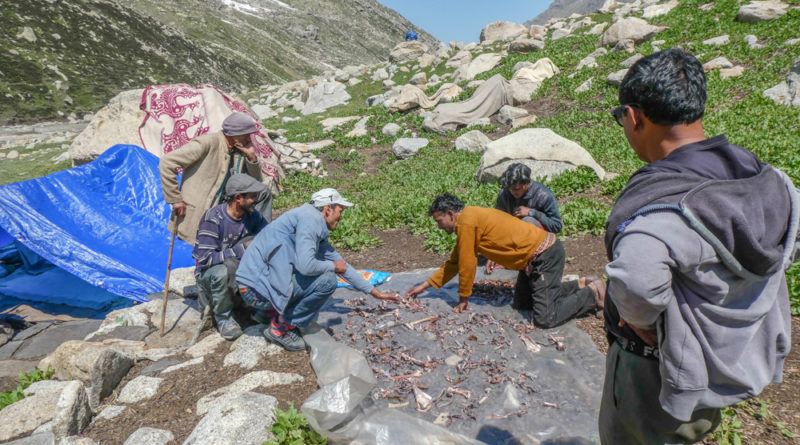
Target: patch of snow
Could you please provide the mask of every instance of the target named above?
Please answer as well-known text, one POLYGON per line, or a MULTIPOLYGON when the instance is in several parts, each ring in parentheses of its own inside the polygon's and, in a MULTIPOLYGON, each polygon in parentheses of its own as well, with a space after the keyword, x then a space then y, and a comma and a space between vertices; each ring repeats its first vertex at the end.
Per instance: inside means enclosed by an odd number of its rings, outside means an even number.
POLYGON ((279 0, 267 0, 269 1, 287 9, 291 10, 296 11, 297 9, 279 0))

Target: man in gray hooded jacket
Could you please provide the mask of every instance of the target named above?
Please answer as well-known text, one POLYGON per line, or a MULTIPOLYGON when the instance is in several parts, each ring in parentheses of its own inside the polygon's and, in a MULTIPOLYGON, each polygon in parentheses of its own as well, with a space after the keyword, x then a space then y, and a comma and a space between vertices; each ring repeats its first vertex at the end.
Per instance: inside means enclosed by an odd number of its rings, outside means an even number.
POLYGON ((791 264, 797 251, 799 196, 791 180, 744 148, 730 144, 724 135, 706 138, 702 124, 706 95, 705 76, 699 60, 684 51, 672 49, 649 55, 635 64, 625 76, 619 90, 620 106, 612 112, 637 156, 649 164, 635 172, 617 200, 607 223, 606 246, 610 262, 605 269, 610 280, 604 313, 610 346, 599 423, 602 444, 642 444, 689 443, 699 441, 719 425, 721 408, 759 394, 767 384, 782 380, 783 363, 791 344, 788 294, 784 270, 791 264))

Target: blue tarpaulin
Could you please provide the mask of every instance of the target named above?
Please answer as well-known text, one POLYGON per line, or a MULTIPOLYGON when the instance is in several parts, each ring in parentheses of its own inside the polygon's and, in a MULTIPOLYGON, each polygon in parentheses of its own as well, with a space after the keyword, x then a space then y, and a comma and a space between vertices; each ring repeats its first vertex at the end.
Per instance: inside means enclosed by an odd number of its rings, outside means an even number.
MULTIPOLYGON (((0 262, 4 256, 4 270, 0 270, 0 294, 20 299, 101 309, 112 304, 121 297, 140 302, 147 301, 145 296, 163 289, 170 238, 167 223, 171 210, 163 198, 158 171, 158 158, 139 147, 131 145, 115 145, 90 163, 36 179, 0 186, 0 262), (11 266, 15 258, 18 265, 11 266)), ((172 262, 172 268, 192 266, 191 246, 176 238, 172 262)))

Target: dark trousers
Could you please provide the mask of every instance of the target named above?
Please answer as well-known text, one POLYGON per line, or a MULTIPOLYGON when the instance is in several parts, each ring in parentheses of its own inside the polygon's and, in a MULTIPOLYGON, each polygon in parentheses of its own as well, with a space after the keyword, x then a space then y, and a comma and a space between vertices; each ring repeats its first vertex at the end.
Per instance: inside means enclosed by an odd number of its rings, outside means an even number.
POLYGON ((638 445, 688 444, 703 440, 704 437, 714 431, 721 422, 721 410, 715 408, 697 409, 689 421, 682 421, 674 418, 662 408, 659 399, 661 384, 661 377, 658 360, 642 357, 622 349, 617 341, 613 341, 607 354, 605 379, 599 416, 599 428, 601 443, 605 445, 627 444, 638 445))
POLYGON ((536 326, 545 329, 558 326, 573 318, 580 316, 595 310, 594 290, 587 286, 579 290, 577 281, 562 283, 562 278, 566 256, 564 248, 561 242, 557 240, 554 245, 541 254, 533 263, 533 267, 530 276, 523 270, 519 273, 515 288, 514 302, 512 307, 519 310, 532 310, 532 319, 536 326))

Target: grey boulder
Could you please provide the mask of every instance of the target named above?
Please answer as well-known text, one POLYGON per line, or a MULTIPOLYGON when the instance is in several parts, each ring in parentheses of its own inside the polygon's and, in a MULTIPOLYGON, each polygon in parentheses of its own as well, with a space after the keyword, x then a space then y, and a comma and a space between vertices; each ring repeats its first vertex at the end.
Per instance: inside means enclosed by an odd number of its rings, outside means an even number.
POLYGON ((246 392, 225 400, 214 406, 200 421, 189 436, 184 442, 184 445, 259 445, 274 437, 269 430, 275 420, 274 410, 277 406, 277 399, 271 396, 250 392, 246 392))
POLYGON ((396 140, 392 147, 392 154, 399 159, 406 159, 414 155, 422 148, 428 145, 428 140, 424 138, 401 138, 396 140))
POLYGON ((739 8, 736 20, 740 22, 749 23, 757 23, 763 21, 773 20, 786 14, 788 8, 787 4, 779 1, 771 0, 766 1, 755 1, 743 6, 739 8))
POLYGON ((485 134, 478 130, 472 130, 458 137, 455 141, 455 148, 458 150, 473 152, 481 152, 485 151, 486 147, 491 141, 485 134))
POLYGON ((591 168, 601 180, 605 177, 605 171, 592 157, 585 149, 575 142, 565 138, 546 128, 526 128, 489 143, 482 157, 476 176, 480 182, 490 182, 498 179, 511 163, 520 162, 529 166, 532 170, 532 177, 551 177, 569 170, 573 170, 582 165, 591 168))
POLYGON ((794 60, 790 73, 789 72, 781 83, 764 91, 764 96, 769 98, 779 104, 800 107, 800 56, 794 60))

